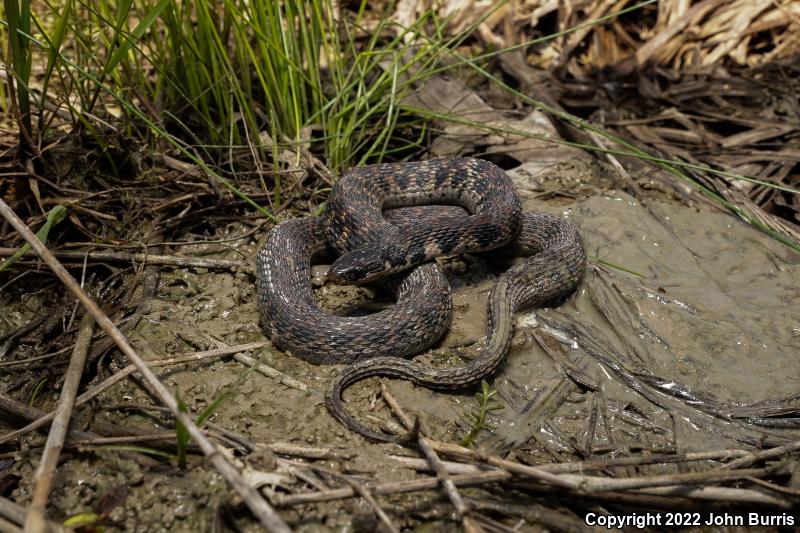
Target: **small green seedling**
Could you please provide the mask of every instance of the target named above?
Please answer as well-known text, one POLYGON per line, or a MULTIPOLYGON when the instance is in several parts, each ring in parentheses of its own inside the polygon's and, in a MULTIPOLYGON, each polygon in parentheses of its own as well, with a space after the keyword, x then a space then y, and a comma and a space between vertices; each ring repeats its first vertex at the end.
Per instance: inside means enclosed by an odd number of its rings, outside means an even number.
MULTIPOLYGON (((182 469, 186 469, 186 451, 190 438, 188 430, 181 422, 176 420, 176 452, 178 466, 182 469)), ((231 397, 231 393, 226 391, 208 405, 197 417, 196 422, 197 426, 202 426, 204 423, 222 403, 231 397)), ((176 392, 176 400, 180 411, 188 414, 188 408, 178 392, 176 392)))
POLYGON ((462 446, 469 447, 474 445, 480 432, 484 430, 492 431, 495 428, 487 422, 487 417, 490 413, 502 410, 504 406, 500 401, 496 399, 497 391, 491 387, 485 380, 481 380, 481 392, 474 393, 478 406, 465 415, 471 426, 469 432, 461 439, 460 443, 462 446))

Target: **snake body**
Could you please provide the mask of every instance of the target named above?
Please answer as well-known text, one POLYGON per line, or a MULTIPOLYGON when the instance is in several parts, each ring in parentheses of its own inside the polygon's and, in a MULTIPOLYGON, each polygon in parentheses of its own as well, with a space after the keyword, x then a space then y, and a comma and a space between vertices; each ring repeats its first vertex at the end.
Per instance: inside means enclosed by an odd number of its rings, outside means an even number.
POLYGON ((347 427, 373 440, 392 440, 387 434, 374 432, 354 419, 343 407, 342 390, 365 377, 380 375, 402 378, 433 389, 452 389, 468 386, 496 371, 504 359, 513 331, 514 314, 522 307, 535 306, 572 291, 585 270, 585 256, 577 230, 569 222, 547 213, 524 213, 511 178, 495 165, 482 160, 456 158, 415 163, 397 163, 360 167, 344 175, 333 188, 323 219, 306 218, 285 222, 273 229, 257 256, 257 283, 263 323, 276 345, 314 363, 354 363, 334 381, 326 397, 326 405, 333 416, 347 427), (438 340, 450 324, 449 286, 436 265, 425 262, 439 255, 490 250, 508 243, 533 255, 504 274, 491 293, 487 323, 487 343, 475 360, 459 368, 431 369, 401 358, 421 351, 438 340), (311 261, 331 248, 340 255, 328 271, 328 278, 338 283, 361 283, 381 278, 396 289, 397 303, 394 308, 364 317, 333 317, 318 309, 309 282, 311 261), (459 217, 449 211, 423 216, 407 206, 450 203, 464 208, 471 216, 459 217), (403 207, 393 224, 384 217, 383 209, 403 207), (409 274, 397 274, 413 266, 409 274))
POLYGON ((534 254, 502 275, 490 293, 486 329, 487 340, 476 358, 466 365, 454 368, 436 369, 395 357, 383 357, 356 362, 335 379, 326 396, 326 405, 330 413, 346 427, 374 441, 391 441, 395 437, 376 432, 359 422, 343 407, 342 394, 347 387, 368 377, 379 375, 406 380, 428 388, 449 390, 467 387, 496 372, 504 360, 512 337, 515 313, 520 309, 535 307, 572 291, 583 276, 586 260, 580 237, 575 227, 560 217, 544 213, 525 212, 521 231, 515 243, 519 249, 534 254))
POLYGON ((447 279, 435 264, 422 265, 395 282, 396 305, 380 312, 360 317, 336 316, 325 313, 318 306, 310 283, 312 262, 335 254, 326 241, 323 221, 315 216, 285 221, 272 229, 256 257, 257 291, 263 326, 276 346, 314 364, 347 364, 359 359, 382 356, 404 356, 424 350, 440 339, 450 325, 451 301, 447 279))
POLYGON ((521 227, 521 204, 514 184, 506 173, 490 162, 477 159, 455 158, 412 163, 381 164, 356 168, 342 177, 335 185, 328 199, 325 220, 328 240, 342 256, 335 261, 328 272, 328 278, 337 283, 362 283, 403 270, 442 255, 490 250, 513 240, 521 227), (424 205, 437 203, 453 204, 464 208, 472 215, 459 224, 432 221, 402 230, 385 220, 383 209, 424 205))

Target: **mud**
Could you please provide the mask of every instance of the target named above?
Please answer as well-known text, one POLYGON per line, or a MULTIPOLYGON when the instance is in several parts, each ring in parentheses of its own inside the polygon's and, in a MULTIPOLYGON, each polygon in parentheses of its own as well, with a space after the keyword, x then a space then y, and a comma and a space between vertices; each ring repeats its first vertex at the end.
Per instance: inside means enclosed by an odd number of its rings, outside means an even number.
MULTIPOLYGON (((580 290, 555 307, 521 314, 506 366, 491 382, 505 408, 489 417, 493 430, 480 433, 479 447, 537 461, 646 450, 706 450, 791 437, 789 431, 723 419, 746 417, 750 404, 796 396, 800 379, 800 257, 788 248, 697 198, 687 205, 657 191, 647 191, 641 201, 616 189, 612 171, 580 157, 545 168, 527 167, 513 172, 528 209, 562 214, 579 226, 591 262, 580 290), (594 383, 594 391, 578 387, 535 339, 534 335, 564 335, 573 341, 556 349, 594 383), (594 353, 587 346, 587 337, 596 342, 594 353)), ((350 452, 349 459, 331 462, 330 466, 384 481, 411 479, 414 472, 385 458, 396 445, 371 445, 337 425, 323 407, 323 392, 341 368, 310 365, 267 346, 252 357, 307 384, 308 392, 290 388, 231 359, 181 366, 159 372, 168 387, 179 392, 191 411, 197 414, 225 393, 231 396, 214 411, 211 421, 258 444, 280 441, 334 448, 350 452)), ((129 531, 200 531, 212 523, 230 494, 223 481, 194 457, 185 473, 167 465, 147 470, 111 451, 71 454, 60 469, 48 514, 59 519, 94 508, 101 496, 120 484, 127 487, 127 496, 110 517, 129 531)), ((128 335, 136 348, 148 358, 263 340, 251 274, 164 268, 157 297, 147 302, 148 311, 128 335)), ((417 359, 433 365, 457 365, 474 356, 484 337, 486 296, 505 263, 475 256, 442 260, 455 293, 452 330, 437 348, 417 359)), ((476 407, 473 389, 457 395, 428 391, 399 381, 389 385, 402 404, 419 416, 432 437, 456 442, 470 430, 465 415, 476 407)), ((151 405, 147 393, 130 379, 103 394, 93 408, 96 417, 152 431, 164 430, 156 418, 107 408, 116 404, 151 405)), ((358 502, 314 505, 287 512, 299 531, 329 531, 349 526, 351 514, 368 511, 358 502)), ((368 290, 325 286, 317 290, 323 307, 333 312, 363 312, 375 295, 368 290)), ((348 407, 365 420, 392 419, 382 402, 375 399, 375 379, 355 385, 346 395, 348 407)), ((259 241, 249 239, 206 250, 202 244, 177 251, 251 262, 259 241)), ((12 304, 9 295, 2 297, 7 310, 2 327, 8 331, 33 318, 43 298, 35 293, 12 304)), ((21 479, 11 498, 23 505, 29 500, 30 480, 38 453, 21 451, 14 468, 21 479)), ((217 235, 224 238, 243 230, 234 224, 217 235)), ((6 372, 2 382, 6 389, 14 379, 6 372)), ((239 527, 253 527, 240 519, 239 527)))

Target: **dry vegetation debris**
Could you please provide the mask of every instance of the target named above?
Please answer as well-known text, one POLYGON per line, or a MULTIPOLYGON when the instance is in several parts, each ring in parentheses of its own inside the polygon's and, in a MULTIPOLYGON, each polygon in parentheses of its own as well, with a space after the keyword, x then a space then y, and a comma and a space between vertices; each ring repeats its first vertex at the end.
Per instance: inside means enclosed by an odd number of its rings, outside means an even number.
MULTIPOLYGON (((134 335, 142 322, 168 320, 158 312, 158 299, 182 298, 198 306, 187 317, 225 313, 252 300, 252 293, 236 293, 250 278, 247 253, 256 237, 281 217, 318 212, 336 171, 353 162, 475 153, 534 175, 562 160, 606 160, 615 186, 642 200, 651 189, 664 190, 684 203, 708 198, 791 246, 800 247, 800 66, 800 2, 788 0, 678 0, 452 1, 398 0, 392 13, 361 20, 341 42, 372 49, 355 59, 368 67, 362 85, 342 85, 343 89, 402 86, 398 93, 345 107, 335 120, 370 117, 357 127, 328 138, 321 124, 310 119, 295 132, 276 133, 271 106, 255 99, 247 112, 234 110, 212 140, 191 107, 163 110, 162 101, 140 91, 158 77, 148 69, 130 101, 120 104, 99 89, 96 109, 55 85, 53 101, 40 102, 44 65, 34 65, 33 105, 41 105, 52 127, 33 143, 35 157, 26 159, 17 150, 17 123, 0 125, 0 196, 25 216, 28 226, 39 227, 55 206, 67 206, 67 218, 49 235, 56 256, 108 306, 109 318, 123 335, 134 335), (436 31, 457 43, 452 50, 437 44, 430 56, 444 56, 431 75, 406 66, 396 47, 371 64, 371 54, 399 34, 412 52, 436 31), (194 274, 225 272, 235 286, 221 303, 204 301, 194 274), (325 146, 358 130, 359 144, 341 143, 335 164, 325 146), (185 135, 172 144, 163 141, 167 130, 185 135), (237 140, 221 146, 228 128, 237 140), (368 114, 381 106, 397 114, 368 114), (148 129, 147 118, 165 129, 148 129)), ((334 527, 351 518, 365 530, 450 522, 452 511, 465 530, 509 531, 512 517, 557 530, 584 531, 581 513, 587 509, 659 509, 726 510, 749 505, 780 515, 798 510, 797 467, 798 441, 776 433, 797 430, 797 395, 746 405, 723 402, 645 372, 632 372, 593 330, 573 330, 595 359, 572 360, 552 334, 535 333, 536 342, 564 369, 545 399, 530 400, 545 430, 554 410, 584 393, 592 399, 584 435, 552 437, 573 454, 546 448, 547 463, 522 446, 493 453, 463 448, 419 434, 386 388, 381 395, 411 432, 424 460, 397 448, 391 456, 362 445, 285 443, 275 434, 267 445, 221 423, 207 422, 201 445, 266 522, 281 528, 264 497, 293 525, 316 520, 334 527), (588 370, 599 362, 618 371, 624 383, 664 409, 751 447, 692 452, 671 448, 612 442, 609 419, 621 418, 642 433, 675 439, 673 431, 630 405, 611 401, 588 370), (416 473, 412 479, 384 479, 382 471, 359 470, 359 454, 387 468, 386 459, 416 473), (362 507, 325 507, 323 503, 355 498, 367 504, 362 507), (243 473, 249 485, 243 488, 231 465, 243 473)), ((30 433, 47 426, 64 385, 69 354, 79 338, 79 307, 28 252, 0 280, 0 297, 15 313, 0 318, 2 456, 1 491, 25 501, 40 448, 58 447, 30 433)), ((129 446, 112 457, 121 470, 146 475, 169 483, 185 475, 171 464, 180 452, 189 453, 189 471, 214 479, 195 446, 180 445, 171 412, 141 399, 160 387, 154 382, 132 381, 123 403, 97 400, 118 384, 140 379, 108 335, 89 340, 83 392, 76 400, 83 427, 66 432, 67 462, 103 456, 109 446, 129 446), (147 411, 147 430, 114 415, 147 411)), ((151 358, 148 366, 170 368, 158 376, 168 381, 177 365, 243 364, 275 380, 270 385, 309 395, 320 379, 301 381, 242 353, 262 349, 265 341, 228 346, 187 321, 186 331, 176 332, 168 347, 181 355, 151 358)), ((625 293, 651 289, 630 287, 596 264, 597 286, 591 296, 626 337, 632 361, 648 351, 629 324, 633 305, 625 293)), ((84 503, 98 523, 124 524, 128 490, 111 488, 103 498, 99 489, 84 503)), ((579 183, 545 191, 533 177, 524 193, 566 202, 599 185, 579 183)), ((200 493, 196 501, 216 507, 218 521, 241 519, 241 501, 200 493)), ((0 225, 0 257, 12 256, 22 239, 6 222, 0 225)), ((26 508, 0 497, 0 516, 17 525, 24 523, 26 508)), ((35 506, 41 512, 52 472, 43 469, 35 506)), ((322 86, 335 78, 336 62, 319 59, 322 86)), ((542 324, 556 332, 570 329, 556 314, 542 324)), ((358 18, 344 6, 333 27, 358 18)), ((240 50, 230 34, 222 52, 240 50)), ((162 390, 161 404, 181 410, 162 390)), ((219 78, 235 83, 234 67, 219 78)), ((311 63, 300 50, 298 68, 311 63)), ((667 299, 660 288, 646 297, 667 299)), ((137 72, 131 60, 119 72, 137 72)), ((177 511, 168 519, 158 525, 172 527, 177 511)), ((192 19, 181 31, 198 27, 192 19)), ((147 17, 133 16, 132 27, 147 17)))

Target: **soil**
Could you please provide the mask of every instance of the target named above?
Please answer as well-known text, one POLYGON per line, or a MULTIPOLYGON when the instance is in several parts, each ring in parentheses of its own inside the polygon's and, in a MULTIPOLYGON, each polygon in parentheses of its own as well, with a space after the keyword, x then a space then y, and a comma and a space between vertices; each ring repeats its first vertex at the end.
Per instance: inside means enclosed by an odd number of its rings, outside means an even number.
MULTIPOLYGON (((582 156, 546 167, 512 169, 527 209, 562 214, 578 226, 591 261, 584 281, 577 292, 553 307, 520 314, 506 366, 491 382, 504 408, 489 415, 491 429, 480 432, 477 447, 528 462, 546 462, 584 457, 611 457, 636 451, 700 451, 799 438, 796 431, 758 425, 747 409, 797 401, 800 345, 800 255, 697 197, 679 198, 650 189, 637 198, 618 190, 614 171, 582 156), (566 377, 569 368, 542 350, 534 335, 573 339, 561 354, 593 384, 591 390, 566 377)), ((333 449, 336 457, 315 463, 371 481, 414 480, 416 472, 387 456, 405 451, 395 444, 373 445, 341 428, 325 411, 322 392, 342 368, 311 365, 267 345, 249 355, 308 386, 307 392, 290 387, 228 357, 159 371, 160 377, 196 414, 227 394, 209 420, 257 445, 284 442, 333 449)), ((67 448, 59 468, 47 515, 57 520, 102 508, 109 522, 126 531, 201 531, 226 520, 245 530, 256 530, 255 521, 225 512, 231 502, 226 482, 195 454, 184 471, 164 460, 150 467, 112 448, 67 448)), ((163 267, 156 297, 141 303, 142 319, 127 333, 134 346, 149 359, 266 339, 260 328, 253 276, 245 269, 235 272, 163 267)), ((417 358, 433 365, 457 365, 474 356, 483 339, 487 294, 508 262, 495 258, 467 256, 442 260, 455 295, 452 330, 435 349, 417 358)), ((447 395, 392 381, 388 385, 404 407, 419 416, 427 433, 440 440, 457 442, 470 430, 467 415, 477 407, 473 390, 447 395)), ((81 427, 101 420, 155 434, 172 428, 158 413, 132 408, 154 404, 140 382, 125 379, 75 415, 81 427)), ((356 530, 371 510, 358 500, 347 500, 280 511, 297 531, 356 530)), ((0 294, 0 334, 15 330, 36 317, 59 289, 51 285, 35 292, 16 285, 0 294)), ((23 506, 28 502, 42 438, 32 433, 3 468, 17 483, 9 497, 23 506)), ((456 529, 448 514, 436 508, 408 510, 420 501, 419 494, 388 497, 389 507, 408 511, 397 516, 398 526, 417 526, 419 531, 456 529)), ((224 244, 202 244, 166 253, 192 254, 251 263, 264 233, 224 244)), ((392 420, 372 379, 352 387, 345 395, 349 408, 365 421, 392 420)), ((318 289, 321 306, 334 313, 368 303, 374 295, 370 290, 325 286, 318 289)), ((266 448, 246 457, 253 470, 276 473, 278 493, 296 479, 266 448)), ((10 395, 34 375, 1 368, 0 389, 10 395)), ((232 237, 249 229, 235 222, 218 230, 215 238, 232 237)), ((33 404, 46 412, 52 409, 56 394, 33 404)), ((84 386, 84 390, 109 375, 106 371, 84 386)), ((493 493, 476 488, 464 492, 479 496, 493 493)), ((119 370, 121 362, 112 362, 108 372, 119 370)))

